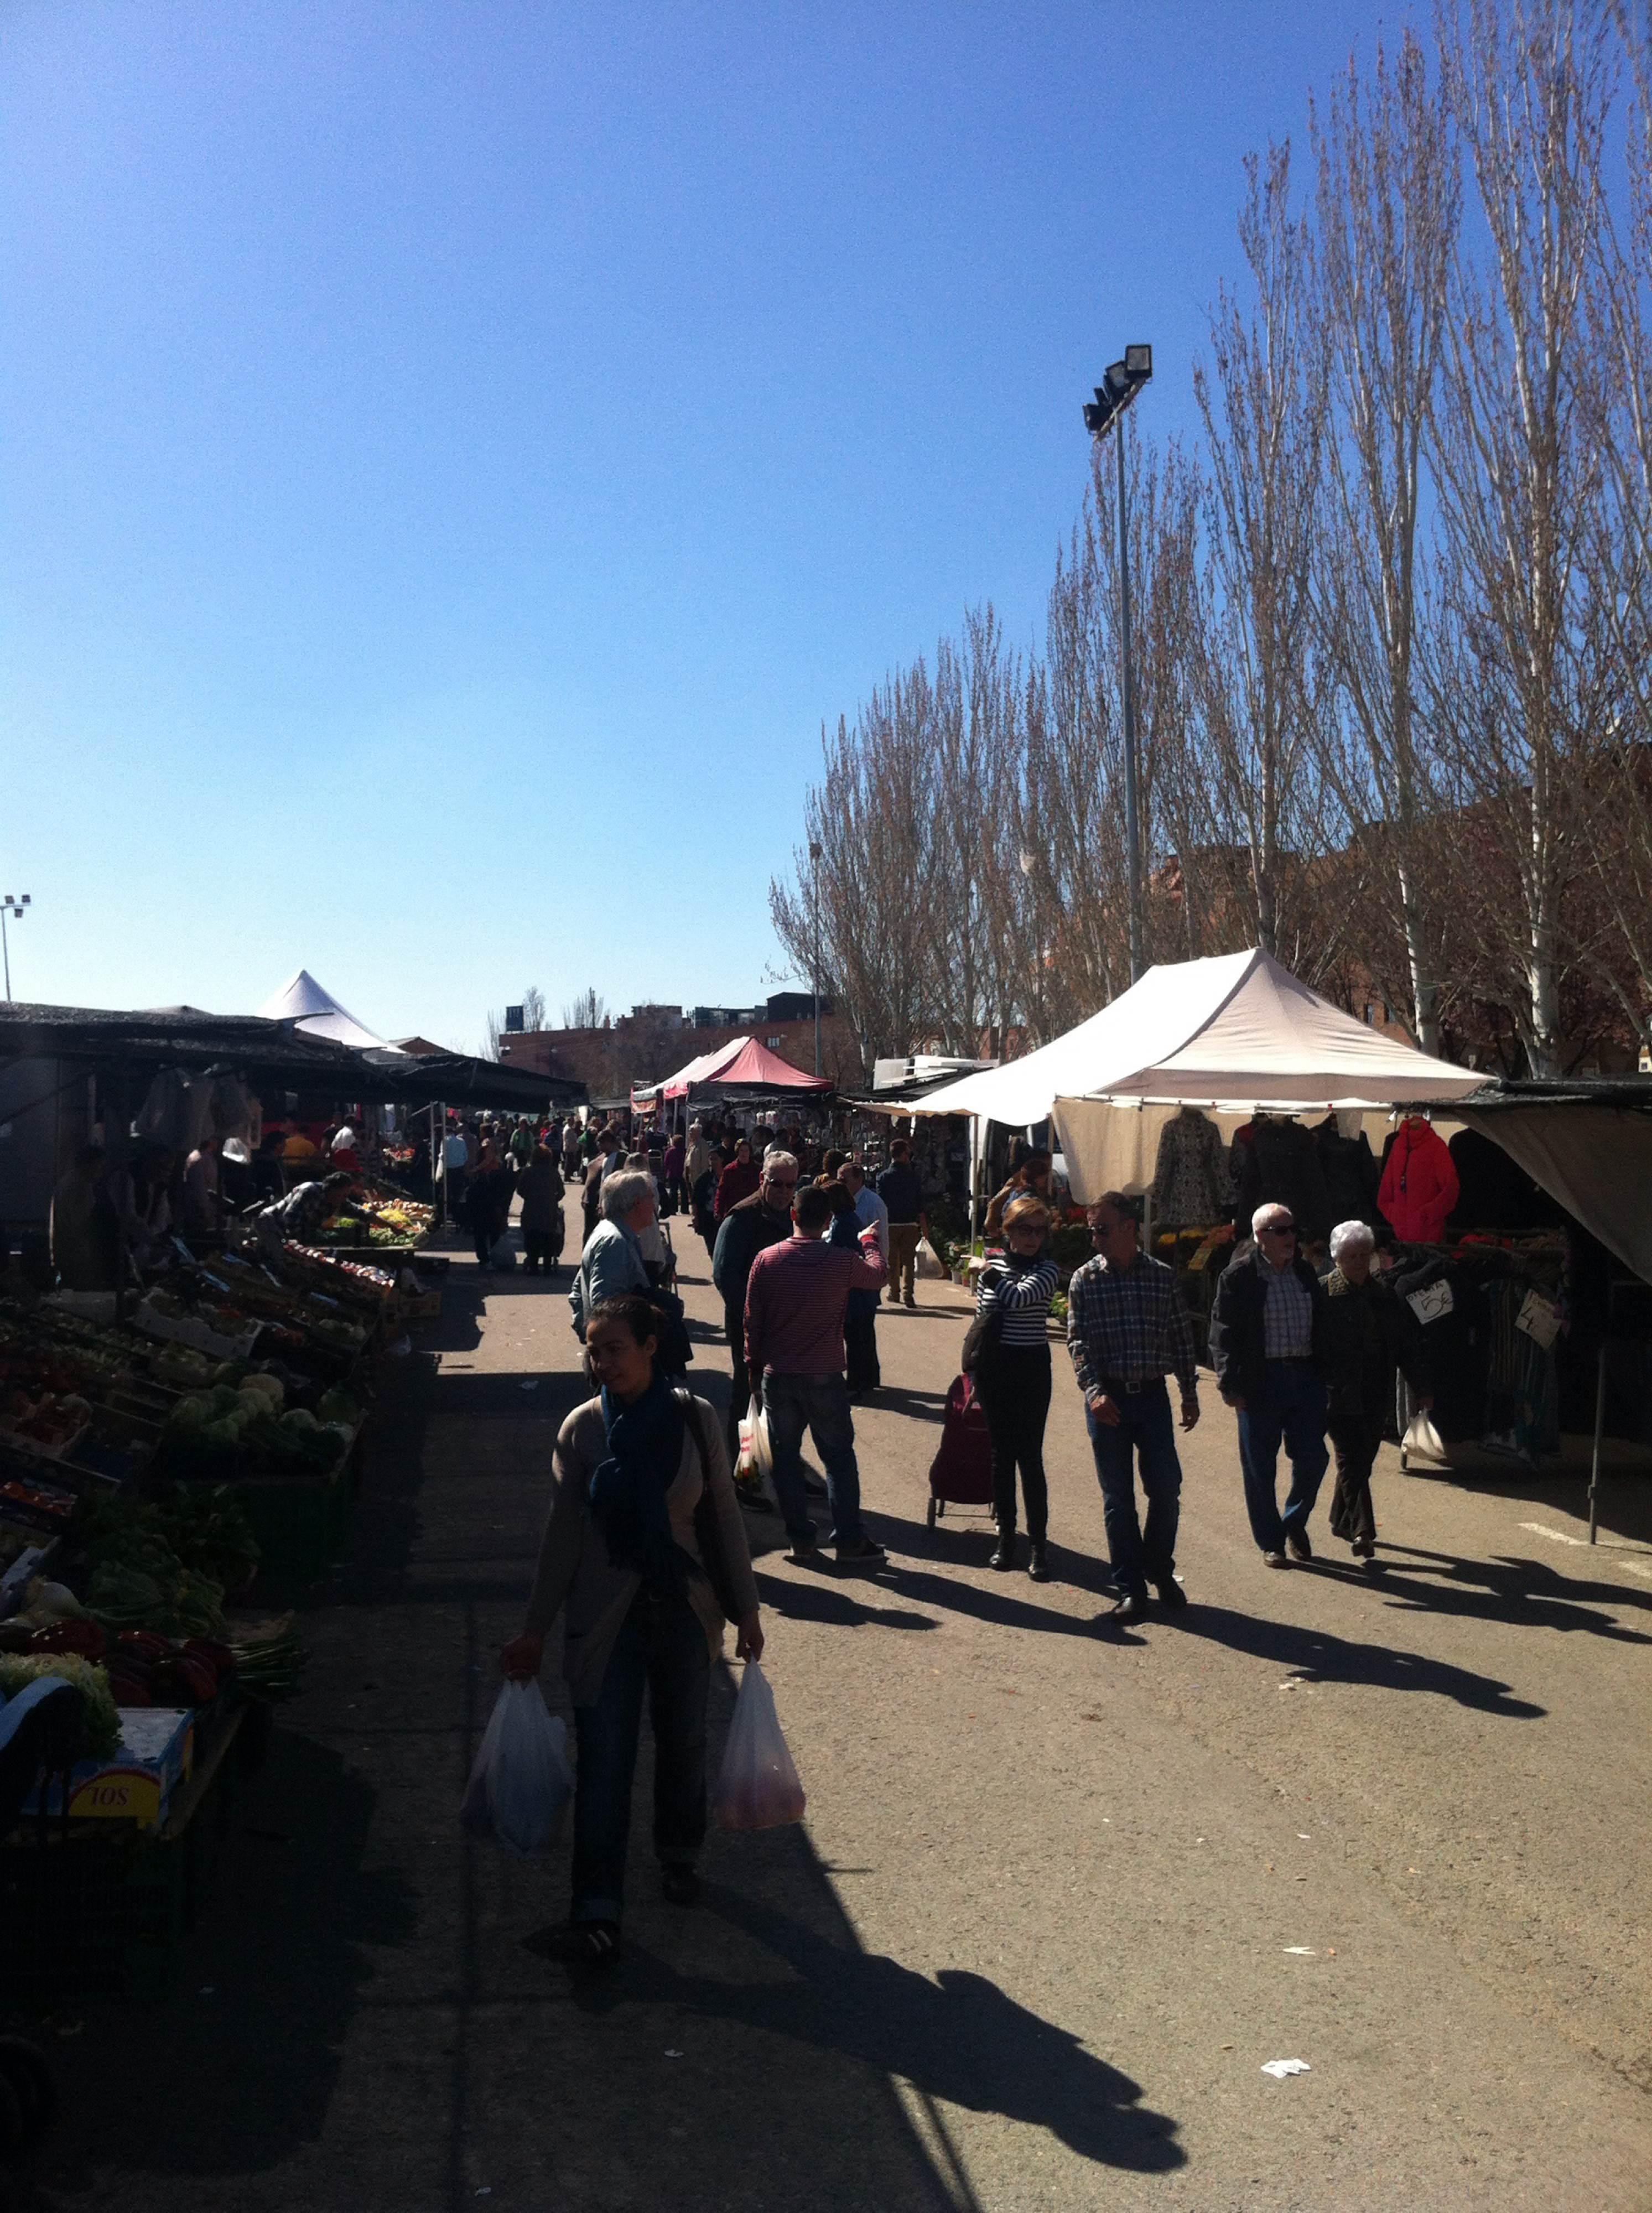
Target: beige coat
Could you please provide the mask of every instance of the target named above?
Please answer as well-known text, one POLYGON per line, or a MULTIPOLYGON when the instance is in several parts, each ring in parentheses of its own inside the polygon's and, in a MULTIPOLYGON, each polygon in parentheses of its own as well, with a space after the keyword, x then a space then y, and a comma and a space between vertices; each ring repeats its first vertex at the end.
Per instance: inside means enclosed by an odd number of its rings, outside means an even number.
MULTIPOLYGON (((614 1564, 589 1508, 589 1479, 609 1452, 600 1401, 594 1398, 572 1411, 559 1431, 553 1459, 553 1492, 525 1623, 527 1631, 543 1636, 566 1606, 564 1670, 576 1706, 594 1704, 619 1630, 641 1585, 640 1575, 614 1564)), ((695 1564, 687 1578, 687 1595, 705 1629, 712 1658, 721 1654, 724 1615, 704 1569, 693 1525, 703 1490, 700 1460, 692 1426, 686 1424, 682 1460, 665 1499, 675 1541, 695 1564)), ((711 1491, 736 1605, 741 1616, 755 1611, 759 1604, 740 1506, 732 1481, 718 1418, 705 1401, 695 1399, 711 1491)))

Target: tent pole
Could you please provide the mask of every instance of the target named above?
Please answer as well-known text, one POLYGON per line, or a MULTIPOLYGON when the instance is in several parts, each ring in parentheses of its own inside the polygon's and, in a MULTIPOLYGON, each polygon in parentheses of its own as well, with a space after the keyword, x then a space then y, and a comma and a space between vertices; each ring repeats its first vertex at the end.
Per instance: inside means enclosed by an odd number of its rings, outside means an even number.
POLYGON ((1598 1370, 1591 1472, 1588 1496, 1589 1504, 1589 1544, 1597 1542, 1599 1485, 1606 1399, 1607 1340, 1603 1338, 1598 1352, 1598 1370))
POLYGON ((969 1257, 972 1259, 977 1233, 979 1193, 981 1149, 979 1144, 980 1119, 972 1114, 970 1125, 970 1180, 969 1257))

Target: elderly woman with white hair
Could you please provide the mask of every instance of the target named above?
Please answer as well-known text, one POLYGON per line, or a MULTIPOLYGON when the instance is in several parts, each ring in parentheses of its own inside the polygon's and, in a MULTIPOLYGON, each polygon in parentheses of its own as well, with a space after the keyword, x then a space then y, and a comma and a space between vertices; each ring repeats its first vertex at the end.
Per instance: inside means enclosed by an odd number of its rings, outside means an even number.
POLYGON ((1398 1365, 1425 1408, 1432 1405, 1419 1331, 1402 1302, 1373 1266, 1375 1235, 1365 1222, 1353 1219, 1334 1228, 1330 1241, 1333 1266, 1324 1280, 1327 1300, 1326 1344, 1328 1433, 1335 1453, 1336 1484, 1328 1521, 1332 1534, 1348 1542, 1356 1558, 1371 1558, 1375 1551, 1375 1524, 1370 1487, 1372 1467, 1394 1404, 1393 1376, 1398 1365))
POLYGON ((585 1245, 570 1296, 574 1330, 583 1339, 586 1317, 600 1301, 628 1295, 651 1296, 654 1286, 641 1238, 655 1219, 656 1195, 653 1177, 645 1170, 621 1169, 605 1177, 600 1186, 600 1217, 585 1245))

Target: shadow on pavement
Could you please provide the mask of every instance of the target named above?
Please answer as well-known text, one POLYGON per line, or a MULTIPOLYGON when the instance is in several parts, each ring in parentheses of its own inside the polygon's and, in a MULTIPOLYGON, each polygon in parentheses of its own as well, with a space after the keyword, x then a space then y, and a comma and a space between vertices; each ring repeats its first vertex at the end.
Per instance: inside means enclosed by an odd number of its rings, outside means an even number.
POLYGON ((1316 1556, 1315 1567, 1338 1578, 1360 1583, 1408 1609, 1496 1621, 1513 1626, 1542 1626, 1563 1631, 1582 1631, 1622 1642, 1652 1643, 1646 1631, 1625 1627, 1595 1607, 1652 1612, 1652 1590, 1636 1590, 1614 1582, 1582 1580, 1564 1575, 1549 1561, 1506 1557, 1484 1562, 1385 1541, 1371 1572, 1338 1559, 1326 1561, 1316 1556))
POLYGON ((847 1587, 830 1582, 808 1582, 779 1579, 759 1572, 755 1579, 761 1604, 783 1618, 856 1627, 872 1625, 902 1631, 932 1629, 939 1625, 931 1617, 909 1609, 878 1607, 863 1604, 856 1591, 868 1586, 847 1587))
POLYGON ((1184 1610, 1158 1617, 1164 1626, 1289 1668, 1301 1683, 1335 1682, 1372 1685, 1384 1689, 1425 1692, 1450 1698, 1465 1707, 1505 1717, 1528 1720, 1543 1717, 1547 1709, 1512 1695, 1509 1685, 1444 1661, 1413 1655, 1380 1643, 1362 1642, 1307 1626, 1253 1617, 1195 1601, 1184 1610))
POLYGON ((735 1981, 684 1974, 658 1957, 631 1956, 624 1990, 600 1984, 588 1987, 579 2002, 593 2014, 635 1998, 668 2003, 716 2022, 734 2022, 903 2078, 924 2096, 1047 2131, 1085 2160, 1135 2173, 1165 2173, 1186 2163, 1173 2121, 1141 2105, 1142 2088, 1125 2074, 1086 2050, 1079 2039, 1020 2005, 984 1975, 945 1968, 933 1979, 888 1957, 861 1951, 847 1930, 836 1941, 761 1901, 718 1887, 706 1893, 709 1909, 792 1971, 785 1979, 735 1981))
POLYGON ((190 2178, 211 2179, 210 2201, 190 2191, 188 2205, 235 2202, 230 2179, 265 2174, 321 2134, 340 2075, 340 2046, 375 1972, 375 1950, 407 1943, 418 1920, 415 1891, 400 1872, 363 1866, 378 1794, 331 1747, 277 1729, 269 1764, 231 1814, 231 1844, 215 1906, 190 1942, 176 1994, 161 2004, 133 2008, 109 1999, 59 2003, 56 2020, 85 2024, 69 2044, 45 2037, 58 2078, 63 2112, 40 2156, 36 2179, 50 2195, 3 2198, 8 2209, 61 2205, 58 2192, 93 2192, 98 2203, 134 2203, 134 2176, 168 2178, 162 2197, 190 2178), (131 2195, 105 2196, 112 2173, 124 2175, 131 2195))

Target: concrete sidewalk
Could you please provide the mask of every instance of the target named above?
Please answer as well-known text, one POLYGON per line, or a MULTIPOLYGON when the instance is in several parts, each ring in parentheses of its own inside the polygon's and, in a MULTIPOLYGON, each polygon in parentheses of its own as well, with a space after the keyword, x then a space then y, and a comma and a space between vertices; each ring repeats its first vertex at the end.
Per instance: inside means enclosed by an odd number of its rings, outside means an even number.
MULTIPOLYGON (((1618 1514, 1610 1551, 1576 1547, 1575 1499, 1515 1484, 1478 1489, 1381 1473, 1382 1571, 1335 1558, 1282 1576, 1262 1570, 1243 1524, 1230 1417, 1214 1401, 1187 1448, 1182 1567, 1192 1606, 1122 1636, 1094 1625, 1106 1601, 1099 1499, 1061 1350, 1049 1443, 1056 1582, 992 1574, 984 1521, 924 1528, 925 1474, 966 1310, 949 1289, 879 1321, 887 1390, 858 1418, 869 1523, 892 1552, 875 1577, 787 1566, 776 1524, 757 1521, 771 1680, 810 1800, 804 1828, 710 1844, 706 1903, 686 1913, 660 1901, 647 1844, 647 1751, 637 1792, 627 1958, 611 1976, 581 1981, 522 1948, 565 1907, 566 1856, 523 1867, 459 1832, 455 1805, 527 1589, 556 1424, 578 1395, 565 1285, 482 1276, 456 1259, 445 1320, 381 1419, 352 1558, 308 1626, 315 1663, 254 1791, 179 1997, 151 2012, 70 2009, 65 2119, 22 2205, 58 2208, 572 2209, 982 2208, 1391 2209, 1645 2207, 1652 2125, 1644 2007, 1652 1917, 1643 1844, 1652 1789, 1645 1734, 1652 1558, 1618 1514), (1273 2082, 1261 2062, 1297 2056, 1313 2073, 1273 2082)), ((695 1386, 722 1404, 728 1366, 702 1252, 680 1237, 698 1349, 695 1386)))

